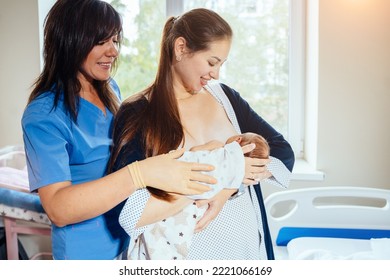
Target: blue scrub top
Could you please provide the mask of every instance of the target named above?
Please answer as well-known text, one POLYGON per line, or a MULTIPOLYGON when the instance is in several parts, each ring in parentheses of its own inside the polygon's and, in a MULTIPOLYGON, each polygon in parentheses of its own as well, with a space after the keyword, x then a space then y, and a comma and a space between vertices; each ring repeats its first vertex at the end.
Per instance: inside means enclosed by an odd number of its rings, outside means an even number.
MULTIPOLYGON (((35 191, 41 187, 58 182, 71 181, 74 188, 77 184, 98 179, 106 175, 106 169, 110 154, 110 147, 112 143, 112 128, 114 115, 106 108, 106 115, 96 106, 84 99, 80 98, 77 124, 73 122, 64 109, 63 97, 59 99, 58 106, 54 109, 54 92, 47 92, 38 97, 27 106, 22 118, 23 137, 26 153, 30 190, 35 191)), ((107 213, 92 219, 63 227, 52 226, 52 242, 53 258, 58 259, 112 259, 119 255, 128 245, 129 238, 117 221, 123 203, 122 203, 107 213)), ((119 88, 112 79, 111 85, 120 100, 119 88)))

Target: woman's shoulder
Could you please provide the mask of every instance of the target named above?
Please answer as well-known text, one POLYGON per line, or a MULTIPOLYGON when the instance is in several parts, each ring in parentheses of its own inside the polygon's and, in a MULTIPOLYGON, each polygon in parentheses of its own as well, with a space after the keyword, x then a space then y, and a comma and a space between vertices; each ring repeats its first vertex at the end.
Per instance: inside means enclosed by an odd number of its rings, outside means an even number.
POLYGON ((239 92, 235 90, 235 89, 223 83, 215 82, 217 83, 209 83, 206 89, 210 90, 216 94, 218 95, 222 94, 226 95, 229 99, 230 101, 240 99, 242 99, 239 92))
POLYGON ((137 95, 139 94, 128 97, 121 104, 115 118, 116 118, 116 126, 122 127, 123 126, 128 122, 132 122, 141 117, 141 116, 146 109, 148 104, 148 103, 147 99, 142 95, 137 95))
POLYGON ((240 99, 241 97, 240 93, 233 88, 223 83, 220 83, 220 86, 224 92, 229 98, 229 99, 231 98, 240 99))
POLYGON ((30 102, 25 109, 22 116, 21 120, 21 124, 24 131, 29 131, 30 134, 35 130, 52 130, 53 132, 60 131, 67 131, 71 125, 71 121, 64 107, 63 99, 58 100, 56 107, 55 104, 55 94, 52 92, 45 92, 30 102))
POLYGON ((147 107, 148 102, 146 98, 143 94, 137 94, 130 96, 123 101, 121 105, 119 110, 122 111, 128 112, 131 111, 137 112, 141 111, 147 107))
POLYGON ((109 84, 111 88, 119 100, 121 100, 121 94, 119 86, 116 81, 112 78, 109 80, 109 84))
POLYGON ((66 115, 64 111, 63 104, 63 98, 61 95, 57 102, 57 104, 55 107, 55 93, 51 91, 46 91, 41 94, 31 101, 26 107, 23 113, 23 118, 31 116, 41 117, 42 118, 46 118, 50 115, 52 117, 59 114, 62 115, 66 115))

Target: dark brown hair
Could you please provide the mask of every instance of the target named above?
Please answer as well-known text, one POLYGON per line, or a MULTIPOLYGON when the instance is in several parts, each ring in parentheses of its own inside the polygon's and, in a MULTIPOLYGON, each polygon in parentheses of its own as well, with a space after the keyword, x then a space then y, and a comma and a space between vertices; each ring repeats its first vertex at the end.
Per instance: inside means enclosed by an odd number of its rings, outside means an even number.
MULTIPOLYGON (((28 103, 43 93, 50 90, 54 92, 55 96, 53 108, 57 106, 60 95, 64 93, 64 102, 66 110, 76 123, 77 119, 80 85, 77 76, 82 64, 94 46, 112 36, 117 35, 120 43, 122 35, 122 19, 118 12, 109 4, 105 2, 97 0, 57 0, 49 12, 45 20, 44 35, 44 69, 34 84, 33 90, 29 98, 28 103)), ((114 114, 118 111, 119 104, 116 97, 109 85, 109 80, 105 81, 99 81, 95 80, 93 84, 100 98, 106 107, 114 114)), ((114 61, 114 68, 117 66, 114 61)))
MULTIPOLYGON (((120 139, 115 140, 110 166, 112 167, 120 151, 135 135, 140 128, 145 150, 145 156, 148 157, 166 153, 178 147, 182 141, 184 136, 182 124, 180 118, 176 99, 174 95, 172 72, 171 68, 174 60, 174 46, 176 38, 183 37, 186 41, 186 46, 190 53, 207 50, 212 42, 231 38, 233 34, 230 26, 223 18, 213 11, 202 8, 190 10, 179 17, 171 17, 167 20, 163 30, 160 51, 159 63, 155 80, 152 85, 141 93, 147 98, 148 102, 147 106, 143 113, 125 117, 126 119, 126 133, 121 133, 120 139)), ((163 191, 149 187, 150 192, 157 197, 169 200, 169 195, 163 191)), ((122 106, 131 106, 130 103, 135 101, 131 100, 122 106)))
POLYGON ((245 156, 256 158, 266 159, 269 158, 270 152, 270 148, 268 143, 265 138, 260 135, 253 133, 248 133, 241 134, 241 138, 240 145, 243 146, 253 143, 256 145, 255 149, 254 149, 250 152, 245 154, 245 156))

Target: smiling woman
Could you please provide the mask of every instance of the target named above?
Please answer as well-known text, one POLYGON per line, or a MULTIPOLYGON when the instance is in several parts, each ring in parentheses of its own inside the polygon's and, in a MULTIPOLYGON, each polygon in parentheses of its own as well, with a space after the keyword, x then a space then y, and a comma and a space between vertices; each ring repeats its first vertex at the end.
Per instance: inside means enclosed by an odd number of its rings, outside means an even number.
MULTIPOLYGON (((167 217, 180 216, 174 225, 180 224, 185 216, 196 217, 197 215, 188 215, 187 207, 206 206, 206 211, 196 224, 196 232, 188 251, 184 253, 184 259, 273 259, 272 249, 266 252, 266 247, 270 245, 267 232, 266 219, 260 188, 255 186, 261 180, 267 179, 278 186, 287 187, 294 162, 294 154, 288 142, 271 126, 252 110, 247 102, 232 88, 212 80, 219 79, 221 67, 228 57, 234 33, 227 21, 214 11, 197 7, 177 17, 169 17, 164 26, 161 40, 160 57, 157 74, 153 83, 142 91, 123 102, 118 112, 114 126, 112 157, 110 161, 110 170, 115 171, 127 164, 172 151, 179 148, 196 149, 204 145, 217 142, 225 143, 227 139, 238 133, 251 131, 259 134, 268 140, 272 155, 268 159, 249 158, 235 162, 234 183, 226 182, 223 189, 209 199, 194 201, 182 196, 173 196, 169 193, 149 187, 136 192, 129 197, 120 215, 120 223, 131 237, 132 256, 138 259, 153 258, 149 253, 161 250, 162 254, 156 254, 157 258, 176 259, 180 256, 164 254, 164 246, 175 246, 164 229, 152 225, 157 222, 165 223, 167 217), (160 239, 160 232, 167 240, 154 246, 147 240, 160 239), (238 162, 245 162, 243 168, 238 162)), ((243 157, 244 149, 238 146, 237 156, 243 157)), ((224 168, 227 164, 224 162, 216 164, 216 168, 224 168)), ((180 244, 180 248, 185 248, 186 244, 180 244)))
POLYGON ((115 63, 118 53, 116 44, 117 38, 121 38, 121 20, 119 14, 107 3, 92 0, 82 1, 61 0, 56 2, 46 18, 44 33, 45 42, 44 47, 45 67, 36 82, 22 119, 23 134, 28 165, 30 191, 38 191, 43 206, 52 222, 52 249, 54 259, 115 258, 125 248, 126 238, 120 236, 120 226, 111 228, 119 238, 110 240, 109 228, 99 226, 93 230, 92 224, 105 224, 103 213, 121 201, 111 195, 113 202, 111 206, 104 202, 100 201, 105 206, 100 209, 87 198, 92 190, 98 191, 101 187, 83 186, 83 183, 101 178, 105 172, 105 167, 109 152, 110 139, 109 134, 112 119, 119 105, 119 89, 114 81, 110 80, 111 66, 115 63), (93 249, 95 242, 105 242, 108 246, 104 252, 101 248, 93 249))
POLYGON ((158 57, 158 46, 163 24, 169 16, 176 16, 194 8, 207 8, 217 12, 229 21, 234 32, 233 46, 228 60, 222 69, 219 78, 221 82, 228 83, 240 91, 241 95, 249 102, 255 111, 263 116, 289 140, 296 152, 296 156, 302 157, 303 151, 302 140, 304 136, 303 130, 304 104, 304 61, 305 39, 303 34, 305 18, 304 0, 262 0, 250 1, 228 0, 145 0, 141 1, 121 0, 105 0, 113 4, 122 15, 125 23, 123 27, 125 40, 121 54, 118 70, 115 76, 124 97, 135 94, 150 84, 156 73, 158 57))
POLYGON ((121 100, 119 88, 110 75, 115 66, 122 37, 122 22, 119 13, 108 3, 97 0, 57 0, 46 18, 44 32, 44 69, 36 81, 22 118, 23 137, 26 151, 30 191, 38 193, 44 209, 52 223, 52 249, 54 259, 108 259, 121 258, 130 240, 118 223, 118 217, 124 200, 137 189, 144 187, 143 182, 149 186, 179 193, 202 193, 210 188, 195 182, 214 183, 214 179, 197 171, 211 170, 211 165, 187 164, 175 160, 183 151, 152 158, 135 165, 127 166, 108 176, 105 172, 110 155, 112 124, 121 100), (136 166, 137 173, 128 173, 136 166))

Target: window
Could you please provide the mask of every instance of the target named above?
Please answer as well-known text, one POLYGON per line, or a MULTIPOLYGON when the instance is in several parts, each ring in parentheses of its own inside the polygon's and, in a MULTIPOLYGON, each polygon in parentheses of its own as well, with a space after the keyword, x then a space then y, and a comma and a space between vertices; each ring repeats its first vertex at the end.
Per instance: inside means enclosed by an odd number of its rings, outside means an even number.
POLYGON ((149 85, 154 78, 158 61, 158 55, 162 29, 166 20, 167 16, 180 14, 184 11, 198 7, 205 7, 216 11, 230 23, 234 33, 233 44, 228 58, 221 70, 220 81, 225 83, 237 90, 264 119, 271 124, 287 138, 292 145, 297 158, 303 157, 304 77, 304 0, 144 0, 140 1, 128 0, 107 0, 121 13, 124 19, 124 32, 125 40, 121 53, 120 63, 115 78, 120 86, 124 97, 134 94, 149 85))

